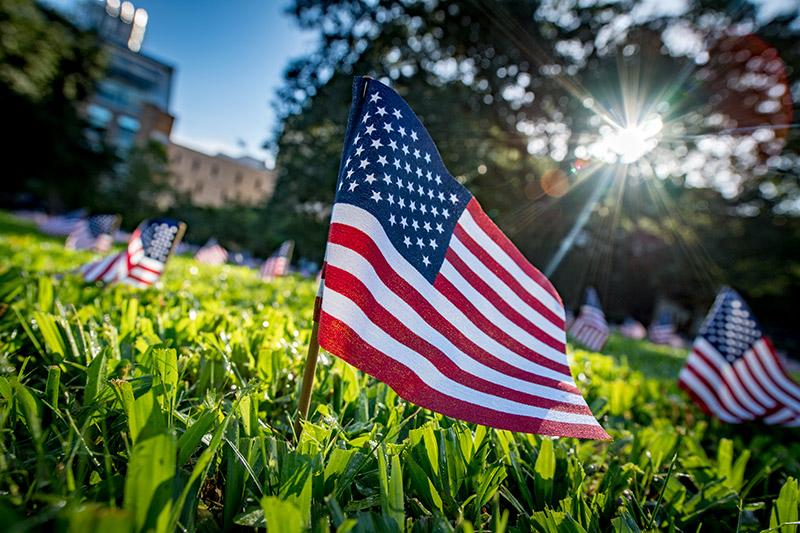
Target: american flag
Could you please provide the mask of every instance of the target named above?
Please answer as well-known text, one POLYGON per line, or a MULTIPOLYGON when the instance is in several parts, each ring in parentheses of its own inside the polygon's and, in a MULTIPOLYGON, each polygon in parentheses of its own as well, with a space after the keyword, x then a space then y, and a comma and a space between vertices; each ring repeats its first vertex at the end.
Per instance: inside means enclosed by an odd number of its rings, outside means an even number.
POLYGON ((181 239, 185 229, 184 223, 168 219, 153 219, 142 222, 132 235, 126 250, 106 257, 83 266, 80 271, 86 281, 90 282, 101 281, 108 283, 117 282, 144 288, 149 286, 159 279, 175 246, 181 239))
POLYGON ((609 334, 609 328, 602 310, 598 294, 593 287, 588 287, 586 290, 585 302, 581 307, 579 314, 569 331, 571 336, 582 345, 591 350, 596 351, 600 350, 604 346, 609 334))
POLYGON ((680 373, 679 384, 703 410, 728 423, 740 423, 753 420, 761 420, 768 424, 778 424, 800 427, 800 386, 789 376, 769 339, 764 334, 760 324, 740 295, 732 289, 726 287, 720 291, 711 310, 706 318, 694 343, 693 349, 680 373))
POLYGON ((194 257, 198 262, 209 265, 222 265, 227 261, 228 255, 228 251, 215 240, 211 239, 202 247, 198 250, 194 257))
POLYGON ((275 278, 284 276, 288 273, 294 246, 294 241, 288 240, 281 244, 279 249, 268 258, 262 265, 260 271, 260 278, 266 280, 271 280, 275 278))
POLYGON ((565 354, 564 307, 551 283, 530 264, 481 209, 471 194, 448 173, 429 134, 404 100, 389 87, 366 77, 356 81, 329 233, 319 320, 319 342, 322 347, 389 385, 404 399, 451 417, 508 430, 559 436, 609 439, 592 414, 572 378, 565 354))
POLYGON ((82 219, 77 226, 67 238, 65 245, 68 249, 81 250, 93 250, 103 253, 109 251, 114 239, 113 237, 119 227, 120 221, 119 215, 107 214, 93 215, 86 219, 82 219))
POLYGON ((39 230, 46 234, 54 236, 67 236, 77 229, 84 219, 85 214, 85 210, 77 210, 61 215, 56 215, 47 217, 38 223, 39 230))
POLYGON ((619 329, 621 335, 628 338, 639 340, 644 339, 647 335, 647 331, 642 323, 632 318, 626 318, 621 325, 619 329))
POLYGON ((650 341, 656 344, 666 345, 670 345, 674 344, 677 336, 675 325, 673 322, 672 315, 668 312, 663 312, 658 315, 658 319, 649 326, 648 335, 650 341))

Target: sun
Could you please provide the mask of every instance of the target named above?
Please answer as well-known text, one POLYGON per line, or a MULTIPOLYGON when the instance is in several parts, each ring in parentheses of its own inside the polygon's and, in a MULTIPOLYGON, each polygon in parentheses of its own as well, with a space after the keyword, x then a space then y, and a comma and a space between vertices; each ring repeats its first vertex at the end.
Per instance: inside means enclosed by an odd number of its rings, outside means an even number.
POLYGON ((663 127, 663 122, 659 114, 654 114, 639 122, 630 123, 623 126, 615 124, 601 127, 599 133, 599 140, 589 149, 602 159, 609 162, 617 162, 625 164, 633 163, 643 157, 657 146, 659 141, 659 135, 663 127))

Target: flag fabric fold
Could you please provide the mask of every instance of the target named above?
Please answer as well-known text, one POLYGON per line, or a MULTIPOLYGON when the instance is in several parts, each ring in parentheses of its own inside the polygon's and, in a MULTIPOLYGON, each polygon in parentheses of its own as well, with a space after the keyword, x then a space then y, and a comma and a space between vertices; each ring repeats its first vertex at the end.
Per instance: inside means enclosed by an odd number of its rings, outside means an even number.
POLYGON ((389 385, 404 399, 448 416, 507 430, 562 436, 603 439, 610 438, 592 414, 572 378, 565 352, 565 311, 560 297, 547 278, 532 266, 483 211, 473 196, 448 173, 429 134, 404 100, 390 88, 372 79, 357 79, 337 187, 326 254, 319 326, 320 346, 389 385))
POLYGON ((642 323, 630 317, 627 317, 620 326, 619 331, 623 337, 639 340, 644 339, 647 335, 647 331, 642 323))
POLYGON ((755 316, 740 295, 733 289, 725 287, 719 293, 701 328, 679 377, 679 384, 705 412, 729 423, 740 423, 757 420, 770 424, 800 427, 800 385, 792 379, 755 316))
POLYGON ((152 219, 142 222, 132 234, 126 249, 118 253, 110 255, 82 266, 79 271, 87 282, 123 283, 142 288, 149 287, 159 279, 165 268, 167 262, 175 247, 180 241, 185 230, 185 224, 171 219, 152 219))
POLYGON ((657 320, 652 323, 648 330, 648 337, 651 342, 655 344, 672 346, 677 347, 681 346, 682 341, 676 332, 676 327, 671 313, 665 311, 659 314, 657 320))
POLYGON ((606 342, 609 334, 609 327, 606 321, 597 292, 593 287, 588 287, 586 290, 585 300, 578 315, 569 331, 571 336, 579 343, 591 350, 598 351, 602 349, 606 342))

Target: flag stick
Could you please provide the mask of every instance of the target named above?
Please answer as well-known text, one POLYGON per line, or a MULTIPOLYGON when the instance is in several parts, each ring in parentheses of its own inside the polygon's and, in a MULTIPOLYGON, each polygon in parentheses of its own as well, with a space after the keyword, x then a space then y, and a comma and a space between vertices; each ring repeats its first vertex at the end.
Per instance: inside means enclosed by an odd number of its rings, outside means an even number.
POLYGON ((302 385, 294 427, 294 431, 295 437, 298 441, 302 430, 302 421, 307 418, 310 405, 315 373, 319 350, 318 335, 320 309, 322 289, 324 285, 324 277, 320 281, 320 285, 315 302, 313 322, 311 334, 309 341, 304 371, 302 385))

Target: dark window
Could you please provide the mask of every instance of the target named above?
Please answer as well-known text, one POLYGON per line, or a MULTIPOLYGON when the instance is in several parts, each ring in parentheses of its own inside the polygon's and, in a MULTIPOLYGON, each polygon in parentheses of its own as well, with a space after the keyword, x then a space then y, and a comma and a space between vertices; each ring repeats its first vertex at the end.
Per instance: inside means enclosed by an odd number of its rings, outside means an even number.
POLYGON ((192 162, 192 171, 196 171, 199 170, 200 166, 200 162, 199 160, 195 158, 192 162))
POLYGON ((195 192, 196 194, 200 194, 203 192, 203 188, 204 188, 202 183, 198 183, 195 187, 195 192))
POLYGON ((178 153, 174 155, 173 161, 175 164, 179 164, 181 162, 182 158, 182 154, 178 153))
POLYGON ((262 184, 261 179, 256 179, 255 182, 255 188, 260 190, 262 184))
POLYGON ((219 172, 219 165, 215 164, 213 164, 211 168, 211 175, 213 176, 217 176, 219 172))
POLYGON ((243 176, 241 172, 237 172, 235 176, 235 182, 237 185, 241 184, 243 180, 243 176))

